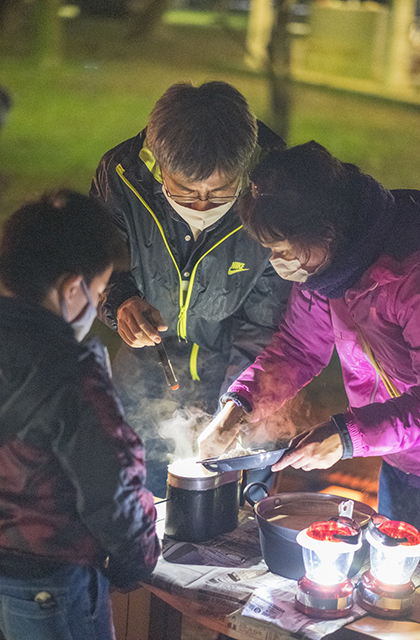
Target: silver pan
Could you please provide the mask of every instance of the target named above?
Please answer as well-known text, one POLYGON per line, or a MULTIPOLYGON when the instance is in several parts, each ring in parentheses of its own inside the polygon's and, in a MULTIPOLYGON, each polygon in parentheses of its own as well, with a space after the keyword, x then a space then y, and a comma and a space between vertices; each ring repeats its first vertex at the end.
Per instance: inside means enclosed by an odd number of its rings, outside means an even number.
POLYGON ((230 458, 224 458, 220 459, 217 457, 208 458, 197 462, 203 465, 207 470, 215 472, 221 472, 239 470, 243 470, 258 469, 273 465, 280 460, 283 455, 288 449, 288 443, 282 443, 281 447, 274 450, 268 451, 230 458))

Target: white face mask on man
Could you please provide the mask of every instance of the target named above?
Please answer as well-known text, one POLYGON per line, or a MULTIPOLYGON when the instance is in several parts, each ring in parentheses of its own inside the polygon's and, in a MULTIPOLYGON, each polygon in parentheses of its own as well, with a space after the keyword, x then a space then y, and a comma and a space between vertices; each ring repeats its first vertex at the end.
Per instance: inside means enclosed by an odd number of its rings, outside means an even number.
POLYGON ((326 268, 329 263, 328 255, 315 270, 311 272, 303 268, 302 264, 299 259, 286 260, 283 258, 273 258, 269 260, 274 269, 281 278, 288 280, 302 283, 306 282, 309 277, 318 273, 326 268))
POLYGON ((162 189, 165 196, 171 206, 189 225, 193 233, 195 240, 203 230, 213 225, 227 213, 231 209, 235 202, 233 201, 218 205, 204 211, 199 211, 177 202, 168 194, 166 189, 163 187, 162 189))
MULTIPOLYGON (((81 280, 80 286, 87 298, 87 304, 83 311, 83 313, 73 321, 69 322, 70 326, 73 328, 75 335, 77 341, 81 342, 88 333, 97 315, 97 310, 92 301, 89 290, 84 280, 81 280)), ((62 301, 62 318, 68 322, 68 312, 64 301, 62 301)))

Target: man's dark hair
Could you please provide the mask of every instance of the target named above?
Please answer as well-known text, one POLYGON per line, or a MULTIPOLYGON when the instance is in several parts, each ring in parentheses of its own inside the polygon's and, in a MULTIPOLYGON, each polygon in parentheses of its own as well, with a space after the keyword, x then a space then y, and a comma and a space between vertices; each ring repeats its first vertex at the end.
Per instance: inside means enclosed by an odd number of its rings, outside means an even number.
POLYGON ((160 166, 174 173, 182 174, 191 181, 205 180, 216 171, 230 177, 244 173, 248 168, 257 140, 257 123, 243 95, 228 83, 212 81, 195 88, 191 83, 173 84, 157 102, 150 116, 147 128, 147 143, 160 166))
POLYGON ((88 285, 111 265, 117 268, 123 267, 126 259, 126 248, 107 212, 99 202, 71 190, 60 190, 43 195, 39 200, 27 203, 14 213, 5 223, 0 244, 0 278, 3 284, 16 295, 41 303, 49 291, 62 275, 82 275, 88 285))
POLYGON ((253 237, 263 244, 272 244, 286 240, 306 252, 314 245, 336 248, 349 241, 358 233, 360 206, 360 181, 361 171, 354 165, 340 162, 315 140, 295 147, 270 153, 257 167, 250 176, 253 185, 253 195, 249 192, 240 202, 240 216, 246 231, 253 237))

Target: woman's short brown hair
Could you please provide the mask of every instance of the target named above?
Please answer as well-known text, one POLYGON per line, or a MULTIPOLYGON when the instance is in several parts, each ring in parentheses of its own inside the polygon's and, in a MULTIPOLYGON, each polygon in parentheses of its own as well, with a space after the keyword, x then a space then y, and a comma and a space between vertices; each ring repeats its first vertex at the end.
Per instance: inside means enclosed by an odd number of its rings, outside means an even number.
POLYGON ((328 246, 332 249, 350 240, 357 231, 360 222, 358 218, 360 197, 358 177, 362 174, 355 165, 343 163, 333 156, 320 144, 312 141, 295 147, 270 153, 251 174, 253 192, 246 195, 240 203, 240 216, 246 230, 249 234, 263 244, 273 244, 285 240, 305 251, 312 246, 328 246))

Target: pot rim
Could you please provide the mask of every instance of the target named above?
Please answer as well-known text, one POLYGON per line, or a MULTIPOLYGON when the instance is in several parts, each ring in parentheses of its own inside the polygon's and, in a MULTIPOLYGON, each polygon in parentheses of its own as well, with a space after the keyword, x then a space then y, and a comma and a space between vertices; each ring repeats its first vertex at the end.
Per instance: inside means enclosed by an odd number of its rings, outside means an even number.
POLYGON ((226 484, 240 482, 242 478, 242 471, 235 471, 216 473, 210 476, 196 477, 190 477, 177 475, 168 469, 167 484, 175 488, 194 491, 202 491, 211 490, 226 484))
MULTIPOLYGON (((275 507, 301 500, 316 500, 320 502, 332 501, 338 505, 345 500, 345 498, 331 494, 312 492, 290 492, 288 493, 276 494, 263 498, 256 503, 254 507, 254 511, 259 525, 265 530, 276 531, 284 537, 294 539, 298 530, 271 523, 267 518, 267 514, 263 511, 270 509, 270 513, 273 513, 275 507)), ((376 513, 374 509, 368 505, 358 501, 354 501, 354 509, 365 514, 367 518, 366 523, 363 524, 359 523, 362 529, 366 528, 371 517, 376 513)))

